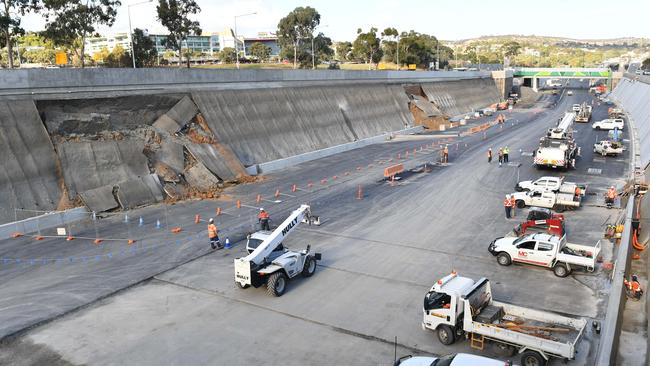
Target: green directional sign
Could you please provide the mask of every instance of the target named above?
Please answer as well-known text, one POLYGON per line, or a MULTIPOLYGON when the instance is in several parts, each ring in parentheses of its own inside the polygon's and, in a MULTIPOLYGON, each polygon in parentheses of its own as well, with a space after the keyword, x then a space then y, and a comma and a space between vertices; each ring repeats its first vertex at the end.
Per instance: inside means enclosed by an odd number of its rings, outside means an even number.
POLYGON ((561 70, 537 70, 515 69, 514 74, 515 77, 538 77, 542 78, 557 77, 581 77, 588 78, 592 77, 601 78, 609 78, 611 75, 611 71, 607 70, 603 71, 579 70, 571 71, 561 70))

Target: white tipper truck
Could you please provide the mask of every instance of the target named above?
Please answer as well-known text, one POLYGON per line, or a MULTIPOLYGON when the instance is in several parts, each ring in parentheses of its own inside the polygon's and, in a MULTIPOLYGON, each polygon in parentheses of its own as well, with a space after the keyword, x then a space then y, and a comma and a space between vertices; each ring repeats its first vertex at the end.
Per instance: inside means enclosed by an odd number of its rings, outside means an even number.
POLYGON ((469 278, 461 277, 453 272, 435 283, 424 297, 422 328, 436 331, 442 344, 451 345, 465 334, 470 340, 472 348, 483 349, 487 342, 494 342, 504 349, 521 354, 521 364, 529 366, 545 366, 550 358, 570 360, 575 358, 578 343, 584 334, 587 323, 585 319, 573 318, 550 312, 512 305, 494 300, 489 280, 484 277, 476 281, 469 278))
POLYGON ((580 148, 577 146, 573 137, 573 123, 575 119, 575 113, 565 113, 564 117, 559 121, 557 127, 548 129, 546 135, 540 139, 540 143, 534 154, 533 162, 536 167, 547 167, 567 169, 571 167, 575 168, 576 159, 580 154, 580 148))

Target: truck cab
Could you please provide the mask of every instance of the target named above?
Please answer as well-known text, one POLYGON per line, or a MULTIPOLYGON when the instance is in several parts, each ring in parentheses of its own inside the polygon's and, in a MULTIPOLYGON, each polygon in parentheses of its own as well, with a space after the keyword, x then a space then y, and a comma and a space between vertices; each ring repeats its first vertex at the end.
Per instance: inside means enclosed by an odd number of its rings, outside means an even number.
POLYGON ((464 304, 460 303, 460 295, 473 286, 475 282, 471 279, 457 276, 456 272, 452 272, 435 283, 425 295, 423 309, 424 316, 423 329, 429 328, 438 331, 438 337, 441 343, 448 345, 453 343, 457 337, 462 335, 462 328, 459 332, 454 325, 462 322, 462 316, 464 309, 464 304))

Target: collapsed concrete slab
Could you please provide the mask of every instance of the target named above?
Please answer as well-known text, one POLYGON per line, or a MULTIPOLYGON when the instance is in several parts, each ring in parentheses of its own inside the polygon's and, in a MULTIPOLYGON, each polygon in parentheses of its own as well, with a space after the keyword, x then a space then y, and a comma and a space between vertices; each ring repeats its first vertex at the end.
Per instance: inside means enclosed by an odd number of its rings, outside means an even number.
POLYGON ((113 184, 104 186, 81 192, 79 194, 83 202, 91 212, 102 212, 111 210, 120 207, 113 193, 115 187, 113 184))
POLYGON ((433 102, 438 109, 448 116, 455 116, 470 112, 473 110, 486 107, 501 100, 501 96, 492 77, 473 79, 427 83, 421 83, 422 89, 429 101, 433 102))
POLYGON ((65 182, 72 197, 80 192, 108 185, 130 180, 136 177, 144 176, 149 174, 149 170, 146 157, 143 153, 143 145, 141 141, 130 140, 126 141, 66 142, 58 145, 58 153, 62 164, 65 182))
POLYGON ((209 191, 217 188, 220 182, 203 164, 199 163, 187 170, 185 177, 188 183, 193 187, 203 191, 209 191))
POLYGON ((184 168, 184 162, 183 145, 177 143, 168 139, 166 139, 161 142, 160 147, 155 154, 155 158, 156 160, 166 164, 177 172, 182 172, 184 168))
POLYGON ((162 201, 164 196, 161 184, 156 174, 151 174, 138 178, 129 180, 118 184, 117 198, 120 205, 123 209, 131 209, 137 207, 162 201))
POLYGON ((240 162, 235 158, 233 163, 239 166, 232 169, 226 162, 226 160, 217 148, 211 144, 188 143, 185 146, 195 159, 200 162, 211 172, 222 180, 227 181, 235 180, 237 177, 237 173, 245 172, 240 162))
POLYGON ((22 101, 0 101, 0 224, 15 220, 14 208, 49 211, 55 209, 62 193, 57 173, 57 159, 54 148, 33 101, 29 100, 22 101))

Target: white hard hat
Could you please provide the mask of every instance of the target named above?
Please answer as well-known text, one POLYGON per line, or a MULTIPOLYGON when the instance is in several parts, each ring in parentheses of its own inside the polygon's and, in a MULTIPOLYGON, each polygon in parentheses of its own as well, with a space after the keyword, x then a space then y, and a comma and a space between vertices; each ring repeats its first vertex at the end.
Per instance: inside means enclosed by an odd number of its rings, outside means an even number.
POLYGON ((210 218, 209 221, 211 223, 215 222, 214 221, 213 218, 210 218))
POLYGON ((258 210, 263 211, 264 211, 264 208, 261 208, 258 210))
POLYGON ((508 194, 507 193, 506 198, 510 198, 510 194, 508 194))
POLYGON ((616 187, 612 186, 609 188, 613 189, 616 187))

